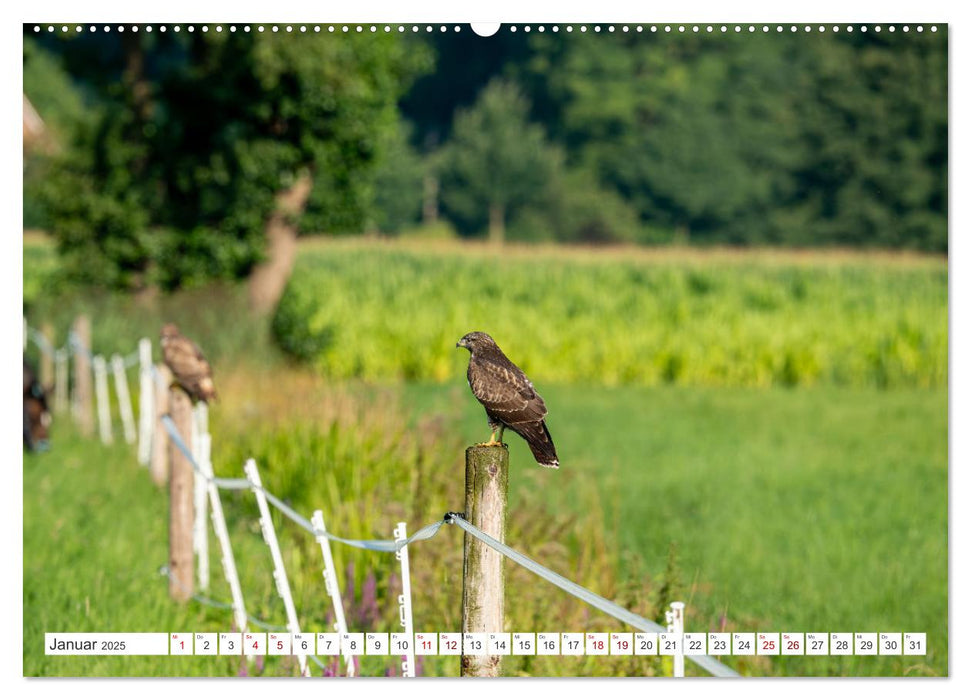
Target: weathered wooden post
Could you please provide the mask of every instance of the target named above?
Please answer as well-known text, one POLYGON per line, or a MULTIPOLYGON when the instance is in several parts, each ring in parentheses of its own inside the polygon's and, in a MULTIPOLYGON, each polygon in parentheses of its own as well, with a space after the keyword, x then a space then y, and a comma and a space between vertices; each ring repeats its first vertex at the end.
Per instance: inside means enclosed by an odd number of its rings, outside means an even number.
POLYGON ((75 344, 75 380, 74 384, 75 398, 75 414, 81 433, 86 436, 92 435, 94 431, 94 419, 92 409, 92 373, 90 360, 88 355, 91 345, 91 328, 90 319, 84 315, 80 315, 74 322, 73 329, 75 344))
POLYGON ((50 391, 54 383, 54 332, 52 324, 46 322, 41 325, 40 330, 41 335, 50 343, 50 348, 46 348, 41 353, 39 369, 39 381, 46 391, 50 391))
POLYGON ((68 352, 64 349, 59 349, 55 351, 55 376, 54 401, 55 409, 59 412, 66 411, 68 403, 68 352))
MULTIPOLYGON (((502 555, 466 533, 464 543, 462 632, 467 633, 498 633, 504 631, 504 580, 502 555)), ((500 542, 505 540, 509 455, 505 445, 491 446, 473 446, 466 449, 466 520, 500 542)), ((461 661, 461 676, 494 677, 500 675, 501 655, 463 655, 461 661)))
POLYGON ((152 430, 156 419, 154 415, 155 398, 154 383, 152 375, 152 352, 151 341, 143 337, 139 342, 139 404, 138 461, 143 466, 148 466, 150 462, 152 438, 152 430))
POLYGON ((168 458, 168 436, 165 428, 161 420, 163 416, 167 414, 169 409, 169 385, 171 381, 171 371, 164 365, 159 363, 156 367, 154 394, 155 425, 152 437, 150 461, 150 473, 155 484, 161 486, 166 482, 169 473, 168 458))
MULTIPOLYGON (((194 472, 190 462, 173 440, 169 440, 169 462, 170 466, 169 481, 170 504, 169 523, 169 543, 170 597, 180 601, 187 601, 194 593, 194 564, 193 535, 194 513, 194 472)), ((169 414, 179 434, 191 453, 193 411, 191 400, 181 388, 173 387, 169 392, 169 414)))

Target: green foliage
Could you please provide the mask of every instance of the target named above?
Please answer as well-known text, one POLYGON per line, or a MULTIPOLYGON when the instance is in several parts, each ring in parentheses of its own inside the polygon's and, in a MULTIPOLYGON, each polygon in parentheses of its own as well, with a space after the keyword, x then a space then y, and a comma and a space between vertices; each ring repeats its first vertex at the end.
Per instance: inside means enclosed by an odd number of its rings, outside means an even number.
POLYGON ((447 211, 468 227, 482 229, 488 221, 491 235, 501 237, 506 216, 517 207, 540 199, 546 191, 548 181, 561 162, 562 155, 547 142, 542 127, 528 122, 529 102, 515 84, 497 80, 485 87, 472 108, 457 111, 451 140, 443 157, 442 199, 447 211))
POLYGON ((333 377, 444 380, 460 371, 462 360, 454 351, 455 341, 470 330, 487 330, 535 381, 652 385, 754 386, 815 384, 943 387, 947 382, 947 272, 940 264, 882 264, 835 260, 817 268, 743 258, 718 268, 701 258, 666 261, 609 259, 591 260, 461 254, 457 251, 425 254, 371 247, 320 248, 302 254, 278 310, 273 328, 282 347, 333 377))
POLYGON ((396 100, 415 74, 427 67, 428 53, 396 36, 343 36, 338 41, 318 35, 210 32, 160 39, 141 35, 124 41, 113 35, 100 38, 123 78, 117 82, 112 71, 99 72, 101 113, 77 137, 56 164, 42 191, 51 227, 70 266, 82 281, 135 290, 154 284, 170 289, 197 284, 206 279, 234 279, 246 274, 262 256, 265 222, 274 210, 276 195, 308 172, 313 188, 297 225, 304 230, 339 232, 362 230, 374 201, 374 176, 397 127, 396 100))
POLYGON ((571 169, 554 172, 543 199, 521 209, 511 223, 509 237, 514 240, 531 241, 559 241, 591 244, 644 242, 645 234, 636 212, 614 191, 604 187, 585 169, 571 169))
POLYGON ((419 220, 421 212, 424 181, 426 167, 419 155, 410 145, 408 140, 410 131, 406 124, 402 124, 397 128, 391 130, 384 157, 375 174, 374 223, 382 233, 399 233, 404 229, 415 225, 419 220))
POLYGON ((593 40, 581 35, 534 35, 534 56, 511 67, 545 109, 544 120, 554 138, 565 145, 571 164, 588 170, 632 205, 645 222, 668 229, 681 239, 703 242, 864 245, 946 251, 947 78, 946 39, 940 34, 773 34, 614 34, 593 40))

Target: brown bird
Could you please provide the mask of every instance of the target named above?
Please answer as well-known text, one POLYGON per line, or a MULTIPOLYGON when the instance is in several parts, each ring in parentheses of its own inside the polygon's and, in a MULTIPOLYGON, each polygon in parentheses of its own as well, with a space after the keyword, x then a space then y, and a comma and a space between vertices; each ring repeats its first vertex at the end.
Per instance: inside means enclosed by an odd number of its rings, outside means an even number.
POLYGON ((170 323, 162 327, 161 342, 164 362, 172 372, 176 384, 183 388, 194 402, 202 401, 208 403, 217 397, 212 377, 212 370, 199 347, 192 341, 180 334, 178 327, 174 324, 170 323))
POLYGON ((470 350, 470 359, 467 372, 468 382, 473 394, 485 408, 493 435, 487 445, 501 444, 503 431, 507 427, 525 439, 539 465, 550 468, 558 468, 559 464, 555 448, 544 419, 547 414, 546 405, 522 370, 510 361, 490 336, 482 332, 470 332, 455 345, 470 350))

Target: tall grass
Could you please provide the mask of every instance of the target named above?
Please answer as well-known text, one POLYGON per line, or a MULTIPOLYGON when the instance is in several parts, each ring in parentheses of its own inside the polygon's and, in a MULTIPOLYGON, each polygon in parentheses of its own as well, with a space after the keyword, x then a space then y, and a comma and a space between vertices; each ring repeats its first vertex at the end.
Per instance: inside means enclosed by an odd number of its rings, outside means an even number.
POLYGON ((444 380, 461 370, 453 345, 468 330, 487 330, 534 380, 561 383, 596 383, 609 385, 788 386, 821 384, 890 387, 903 386, 936 387, 947 383, 947 270, 944 264, 906 265, 861 262, 859 257, 815 267, 755 258, 716 265, 704 258, 672 260, 598 258, 586 259, 442 253, 430 255, 406 249, 317 245, 302 254, 274 320, 274 332, 282 348, 332 377, 377 380, 444 380))

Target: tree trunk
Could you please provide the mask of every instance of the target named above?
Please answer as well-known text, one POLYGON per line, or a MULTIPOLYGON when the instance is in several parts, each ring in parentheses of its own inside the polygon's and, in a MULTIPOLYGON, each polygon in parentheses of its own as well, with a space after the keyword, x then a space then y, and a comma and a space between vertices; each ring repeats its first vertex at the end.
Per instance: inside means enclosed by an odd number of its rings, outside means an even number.
POLYGON ((423 196, 422 219, 424 225, 432 225, 437 223, 439 214, 438 205, 439 181, 437 176, 429 173, 424 176, 423 183, 423 196))
POLYGON ((249 292, 250 308, 257 313, 268 313, 276 307, 291 273, 296 254, 297 242, 297 227, 293 221, 305 208, 312 186, 312 178, 306 173, 301 175, 292 187, 279 193, 276 199, 276 208, 266 225, 267 251, 268 260, 254 268, 249 280, 249 292))
POLYGON ((490 242, 496 245, 502 245, 504 241, 505 229, 505 205, 497 203, 492 203, 489 207, 489 238, 490 242))

